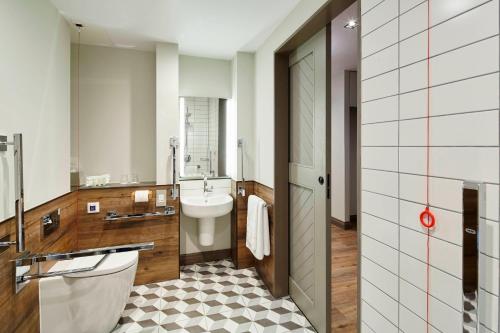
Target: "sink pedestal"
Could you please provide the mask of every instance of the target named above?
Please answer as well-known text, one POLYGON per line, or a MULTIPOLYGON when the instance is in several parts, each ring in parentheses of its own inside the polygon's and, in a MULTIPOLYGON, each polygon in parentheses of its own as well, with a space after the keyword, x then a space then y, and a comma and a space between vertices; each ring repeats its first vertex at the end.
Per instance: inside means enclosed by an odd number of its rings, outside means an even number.
POLYGON ((211 218, 210 217, 206 218, 199 218, 198 229, 198 237, 200 245, 205 246, 210 246, 214 244, 215 218, 211 218))
POLYGON ((183 213, 187 216, 198 219, 198 241, 201 246, 210 246, 214 244, 215 219, 230 213, 233 207, 233 198, 228 194, 221 194, 197 196, 183 196, 182 193, 180 199, 183 213))

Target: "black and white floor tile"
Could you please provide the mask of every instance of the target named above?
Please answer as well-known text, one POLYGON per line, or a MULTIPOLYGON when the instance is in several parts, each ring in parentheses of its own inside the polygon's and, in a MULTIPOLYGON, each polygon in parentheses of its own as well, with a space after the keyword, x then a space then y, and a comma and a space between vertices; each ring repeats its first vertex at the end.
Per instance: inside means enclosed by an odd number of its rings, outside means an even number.
POLYGON ((253 268, 237 270, 229 260, 205 263, 182 267, 180 279, 145 285, 135 286, 119 323, 112 333, 140 333, 191 332, 235 333, 244 332, 258 333, 277 332, 315 332, 311 325, 289 297, 275 299, 269 292, 253 268))

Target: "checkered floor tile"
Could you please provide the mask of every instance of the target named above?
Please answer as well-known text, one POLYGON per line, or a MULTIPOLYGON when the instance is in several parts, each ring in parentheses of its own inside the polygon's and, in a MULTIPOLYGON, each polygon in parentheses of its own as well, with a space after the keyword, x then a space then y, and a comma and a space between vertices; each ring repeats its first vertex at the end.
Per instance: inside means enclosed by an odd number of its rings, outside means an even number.
POLYGON ((253 333, 282 332, 315 332, 311 325, 290 298, 275 299, 269 292, 253 268, 237 270, 229 260, 212 262, 192 265, 181 268, 181 279, 162 282, 134 287, 119 324, 112 333, 126 333, 201 332, 228 333, 249 332, 253 333))

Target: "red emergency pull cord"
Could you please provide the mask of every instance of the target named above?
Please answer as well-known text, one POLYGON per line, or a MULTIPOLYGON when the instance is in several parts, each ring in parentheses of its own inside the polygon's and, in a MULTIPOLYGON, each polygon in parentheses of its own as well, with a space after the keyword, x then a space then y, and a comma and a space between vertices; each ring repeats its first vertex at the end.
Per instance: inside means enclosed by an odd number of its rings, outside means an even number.
POLYGON ((428 206, 427 206, 424 211, 421 212, 420 217, 420 221, 422 225, 426 228, 430 229, 430 228, 434 227, 435 223, 435 219, 434 215, 430 210, 428 206))
POLYGON ((426 228, 427 232, 426 257, 426 331, 429 332, 430 324, 429 325, 430 307, 429 301, 430 287, 430 230, 435 226, 436 220, 434 214, 430 211, 429 196, 429 185, 430 163, 430 111, 431 107, 430 102, 430 59, 430 16, 431 0, 428 0, 427 17, 427 23, 428 27, 427 34, 427 112, 426 123, 427 127, 426 132, 426 208, 420 214, 419 219, 422 226, 426 228))

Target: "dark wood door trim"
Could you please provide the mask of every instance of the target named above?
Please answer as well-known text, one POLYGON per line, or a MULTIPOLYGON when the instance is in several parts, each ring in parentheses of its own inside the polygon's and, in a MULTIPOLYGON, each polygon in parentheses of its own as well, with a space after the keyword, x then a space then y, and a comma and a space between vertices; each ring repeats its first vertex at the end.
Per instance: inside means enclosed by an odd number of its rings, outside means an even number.
MULTIPOLYGON (((275 283, 279 288, 278 296, 288 295, 289 255, 289 201, 288 186, 289 140, 289 87, 290 83, 289 68, 289 54, 313 36, 322 29, 327 27, 327 78, 331 78, 331 37, 330 24, 332 20, 350 6, 356 0, 330 0, 322 7, 308 20, 286 41, 279 47, 274 56, 274 143, 275 160, 274 169, 274 219, 276 234, 274 247, 276 248, 275 283)), ((331 170, 330 160, 331 152, 331 126, 327 125, 326 142, 326 170, 331 170)), ((331 79, 327 79, 326 95, 327 99, 327 124, 331 124, 331 79)), ((327 275, 331 277, 331 234, 327 232, 327 256, 328 262, 324 264, 328 267, 327 275)), ((327 219, 325 223, 330 224, 330 202, 327 202, 327 219)), ((330 296, 330 290, 324 291, 330 296)), ((328 299, 329 308, 332 300, 328 299)), ((331 326, 329 322, 327 327, 331 326)))

